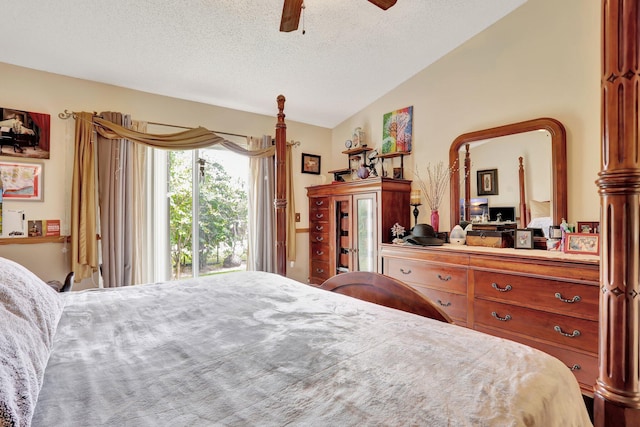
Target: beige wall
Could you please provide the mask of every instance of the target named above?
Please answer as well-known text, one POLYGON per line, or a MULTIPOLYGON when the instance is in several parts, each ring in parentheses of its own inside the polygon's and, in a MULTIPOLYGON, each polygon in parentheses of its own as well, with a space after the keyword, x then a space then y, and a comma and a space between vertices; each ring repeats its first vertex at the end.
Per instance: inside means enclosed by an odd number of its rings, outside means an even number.
MULTIPOLYGON (((0 91, 3 107, 51 114, 51 158, 44 161, 44 202, 6 202, 5 207, 25 210, 29 219, 62 219, 62 233, 69 233, 69 217, 71 172, 73 157, 74 120, 60 120, 57 115, 66 109, 72 111, 119 111, 130 113, 134 119, 188 126, 203 126, 212 130, 258 136, 265 134, 275 135, 275 129, 277 109, 276 98, 278 94, 273 94, 273 116, 260 115, 170 98, 18 67, 0 63, 0 91)), ((288 140, 301 141, 301 145, 294 149, 294 168, 296 188, 297 209, 302 215, 303 222, 299 223, 299 227, 306 227, 307 208, 305 187, 319 182, 320 176, 301 174, 300 156, 302 152, 321 155, 325 160, 322 165, 322 171, 328 170, 331 133, 329 129, 288 121, 288 140)), ((63 253, 63 244, 48 244, 0 246, 0 256, 16 260, 31 269, 44 280, 63 280, 69 270, 69 251, 63 253)), ((294 266, 289 266, 288 275, 294 279, 307 282, 308 256, 307 241, 302 233, 298 238, 298 260, 294 266)), ((295 109, 295 102, 288 101, 284 110, 295 109)))
MULTIPOLYGON (((600 166, 600 4, 595 1, 573 0, 529 0, 525 4, 483 32, 333 129, 333 168, 344 164, 344 141, 350 138, 354 127, 363 126, 372 146, 380 147, 383 114, 410 105, 414 105, 414 153, 405 160, 405 169, 411 171, 416 163, 421 172, 428 162, 448 161, 448 150, 452 141, 460 134, 505 124, 541 117, 552 117, 562 122, 567 129, 568 181, 568 221, 599 220, 599 200, 595 183, 600 166)), ((449 204, 440 208, 441 229, 449 230, 449 204)), ((419 221, 430 222, 423 205, 419 221)))
MULTIPOLYGON (((405 168, 409 173, 416 163, 422 171, 428 162, 447 161, 449 145, 460 134, 499 125, 541 117, 552 117, 561 121, 567 129, 569 198, 569 221, 599 219, 599 200, 594 182, 599 171, 600 119, 600 9, 598 2, 579 0, 529 0, 523 6, 347 120, 331 130, 288 121, 288 138, 301 141, 294 155, 296 211, 301 213, 300 230, 308 229, 306 187, 331 179, 326 171, 344 167, 344 140, 350 139, 354 128, 362 126, 371 146, 380 146, 383 114, 410 105, 414 105, 414 152, 405 161, 405 168), (321 155, 323 176, 300 174, 300 156, 302 152, 321 155)), ((0 64, 2 106, 52 114, 51 159, 45 161, 45 201, 40 203, 11 203, 17 208, 24 208, 31 218, 61 218, 64 231, 68 231, 68 211, 74 123, 57 119, 57 114, 66 109, 77 111, 99 111, 110 110, 128 112, 136 119, 190 126, 201 125, 213 130, 252 135, 273 133, 277 111, 274 93, 274 116, 264 116, 139 92, 101 84, 0 64)), ((0 246, 0 255, 21 261, 45 280, 62 280, 68 269, 68 253, 62 253, 62 244, 0 246)), ((288 276, 306 282, 308 271, 308 233, 297 233, 297 263, 288 266, 288 276)), ((447 205, 441 207, 441 229, 449 229, 449 210, 447 205)), ((423 207, 419 221, 428 222, 428 213, 423 207)), ((295 110, 295 102, 288 100, 285 111, 295 110)))

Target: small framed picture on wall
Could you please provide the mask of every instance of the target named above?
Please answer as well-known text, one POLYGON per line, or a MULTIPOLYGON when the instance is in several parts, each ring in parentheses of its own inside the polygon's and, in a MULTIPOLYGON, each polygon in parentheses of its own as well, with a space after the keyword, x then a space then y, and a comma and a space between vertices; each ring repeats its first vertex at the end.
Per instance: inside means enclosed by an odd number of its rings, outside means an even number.
POLYGON ((489 170, 481 170, 477 171, 477 195, 498 195, 498 169, 491 169, 489 170))
POLYGON ((302 165, 301 172, 303 173, 314 174, 319 175, 321 171, 321 156, 317 155, 302 153, 302 157, 301 161, 302 165))

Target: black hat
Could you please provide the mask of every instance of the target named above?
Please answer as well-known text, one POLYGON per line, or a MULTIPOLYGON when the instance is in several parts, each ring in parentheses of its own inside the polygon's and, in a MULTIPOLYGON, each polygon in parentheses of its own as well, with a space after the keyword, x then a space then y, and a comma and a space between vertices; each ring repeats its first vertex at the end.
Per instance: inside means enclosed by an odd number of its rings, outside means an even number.
POLYGON ((409 235, 404 238, 404 241, 415 245, 432 246, 439 246, 444 244, 444 240, 440 239, 436 237, 435 232, 432 226, 428 224, 416 224, 409 235))

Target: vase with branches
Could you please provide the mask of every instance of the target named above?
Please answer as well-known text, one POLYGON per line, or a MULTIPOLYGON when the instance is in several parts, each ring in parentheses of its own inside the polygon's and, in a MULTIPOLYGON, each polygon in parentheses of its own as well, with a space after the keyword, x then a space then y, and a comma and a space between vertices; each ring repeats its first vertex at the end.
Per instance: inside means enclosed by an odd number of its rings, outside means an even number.
POLYGON ((455 166, 451 167, 446 165, 442 160, 433 166, 429 163, 427 166, 425 176, 421 174, 416 166, 414 172, 415 180, 418 184, 424 196, 431 211, 431 224, 435 232, 438 232, 439 226, 439 215, 438 210, 443 200, 455 166))

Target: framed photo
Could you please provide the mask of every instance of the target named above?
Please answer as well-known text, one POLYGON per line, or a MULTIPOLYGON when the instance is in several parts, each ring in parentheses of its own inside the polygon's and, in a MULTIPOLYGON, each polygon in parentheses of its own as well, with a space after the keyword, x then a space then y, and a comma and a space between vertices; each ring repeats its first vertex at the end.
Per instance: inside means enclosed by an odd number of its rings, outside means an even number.
POLYGON ((8 201, 12 200, 31 201, 43 201, 43 164, 39 163, 5 162, 0 162, 0 178, 2 182, 3 190, 3 200, 8 201))
POLYGON ((303 173, 314 174, 319 175, 321 170, 321 157, 317 155, 302 153, 302 167, 301 172, 303 173))
POLYGON ((40 113, 0 107, 0 156, 7 156, 36 159, 50 159, 50 115, 45 113, 40 113))
POLYGON ((591 233, 567 233, 565 237, 566 238, 564 248, 564 253, 585 254, 599 255, 599 243, 600 235, 591 233))
POLYGON ((534 249, 534 241, 533 234, 535 232, 531 229, 516 229, 515 233, 514 246, 515 249, 534 249))
POLYGON ((577 223, 577 227, 576 232, 581 233, 593 233, 598 234, 600 231, 600 223, 598 222, 588 222, 580 221, 578 222, 577 223))
POLYGON ((498 169, 490 169, 488 170, 481 170, 477 171, 477 193, 479 196, 484 195, 498 195, 498 169))

